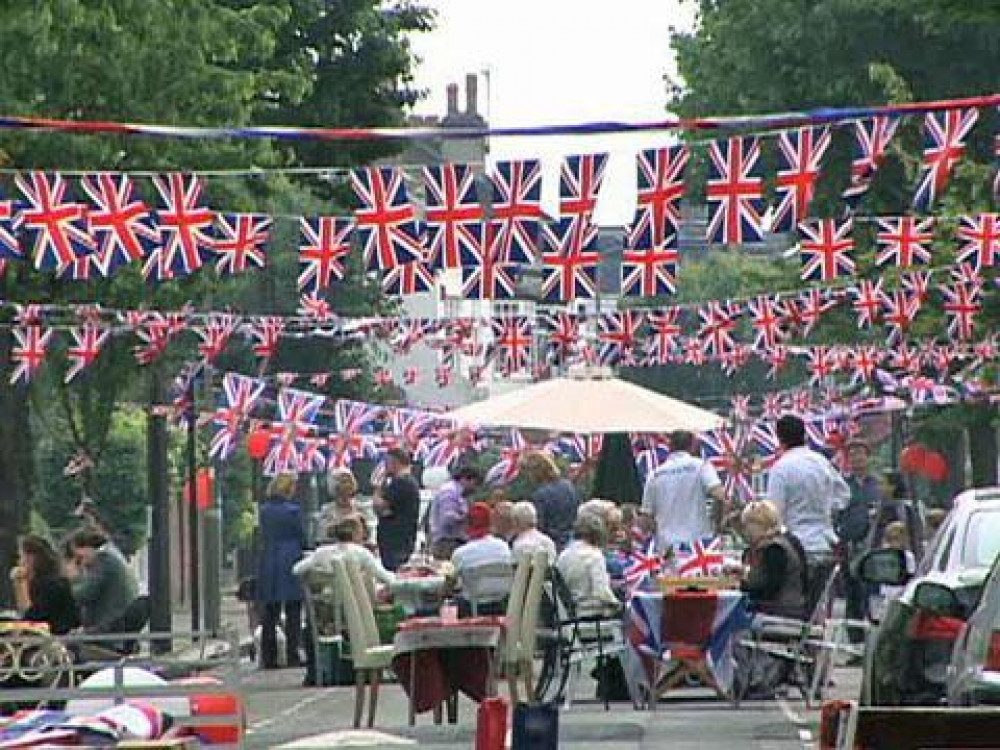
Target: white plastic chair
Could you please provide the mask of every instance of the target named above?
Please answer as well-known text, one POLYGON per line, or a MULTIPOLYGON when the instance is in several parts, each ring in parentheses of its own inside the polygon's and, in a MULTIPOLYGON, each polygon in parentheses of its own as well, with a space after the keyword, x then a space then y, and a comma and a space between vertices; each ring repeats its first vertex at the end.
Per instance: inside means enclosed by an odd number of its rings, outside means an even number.
POLYGON ((460 575, 462 595, 469 602, 472 616, 478 616, 480 604, 502 601, 504 595, 511 591, 514 575, 514 566, 508 563, 487 563, 463 568, 460 575))

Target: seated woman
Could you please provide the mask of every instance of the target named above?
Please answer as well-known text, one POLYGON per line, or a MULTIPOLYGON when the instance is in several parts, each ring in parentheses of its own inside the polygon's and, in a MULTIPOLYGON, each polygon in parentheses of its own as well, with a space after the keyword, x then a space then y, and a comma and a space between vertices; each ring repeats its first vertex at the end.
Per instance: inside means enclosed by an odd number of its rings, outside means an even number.
POLYGON ((40 536, 26 535, 19 540, 20 563, 11 572, 16 604, 24 620, 48 624, 50 632, 55 635, 64 635, 80 626, 80 617, 69 581, 62 573, 60 558, 50 543, 40 536))
POLYGON ((808 615, 806 609, 807 571, 805 554, 801 544, 795 537, 783 531, 777 509, 768 500, 748 504, 740 516, 743 535, 750 546, 744 553, 744 563, 741 570, 743 577, 741 588, 747 595, 752 609, 757 613, 802 620, 808 615))
POLYGON ((581 616, 600 615, 612 613, 620 608, 620 603, 612 589, 603 549, 606 542, 606 531, 603 519, 597 513, 581 513, 573 526, 573 539, 557 558, 557 568, 571 595, 581 616))
POLYGON ((100 531, 84 528, 71 535, 67 543, 67 549, 72 556, 72 569, 74 573, 71 577, 73 594, 81 613, 82 626, 86 632, 99 634, 125 632, 133 628, 126 615, 130 607, 138 598, 138 584, 133 572, 115 546, 100 531))

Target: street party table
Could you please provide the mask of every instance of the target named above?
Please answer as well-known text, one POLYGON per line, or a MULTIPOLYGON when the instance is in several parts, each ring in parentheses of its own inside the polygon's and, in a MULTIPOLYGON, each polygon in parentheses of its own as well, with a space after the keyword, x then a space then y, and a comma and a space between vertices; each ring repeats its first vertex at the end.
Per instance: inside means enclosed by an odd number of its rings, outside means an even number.
POLYGON ((631 697, 636 705, 644 704, 647 695, 653 708, 662 690, 675 686, 689 674, 697 675, 721 696, 728 696, 731 692, 734 669, 733 650, 736 635, 750 625, 745 594, 737 590, 689 590, 680 589, 668 592, 638 592, 630 599, 626 616, 627 648, 624 655, 624 664, 631 697))
POLYGON ((436 617, 410 619, 401 624, 394 640, 393 669, 410 700, 410 723, 414 722, 414 714, 436 708, 460 691, 479 703, 494 692, 494 680, 492 654, 499 645, 503 628, 503 617, 480 617, 457 620, 446 620, 436 617))

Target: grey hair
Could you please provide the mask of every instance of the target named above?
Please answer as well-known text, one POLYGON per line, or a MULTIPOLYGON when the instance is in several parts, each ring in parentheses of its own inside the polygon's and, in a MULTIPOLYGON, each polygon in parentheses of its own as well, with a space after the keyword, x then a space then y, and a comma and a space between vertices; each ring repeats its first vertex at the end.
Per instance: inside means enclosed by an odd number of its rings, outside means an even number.
POLYGON ((594 513, 585 513, 578 516, 574 525, 573 530, 574 536, 597 547, 603 548, 606 544, 607 534, 606 526, 602 517, 594 513))
POLYGON ((537 526, 537 511, 535 507, 531 502, 525 501, 520 501, 514 504, 512 512, 512 518, 517 525, 523 527, 533 527, 537 526))

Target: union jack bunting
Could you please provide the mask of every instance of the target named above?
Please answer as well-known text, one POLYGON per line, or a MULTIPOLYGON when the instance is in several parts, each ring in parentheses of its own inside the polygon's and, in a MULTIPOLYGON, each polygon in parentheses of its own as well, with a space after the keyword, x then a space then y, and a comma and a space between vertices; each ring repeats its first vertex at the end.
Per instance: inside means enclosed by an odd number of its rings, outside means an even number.
POLYGON ((466 451, 474 448, 476 441, 474 433, 466 428, 447 427, 425 440, 419 452, 425 467, 449 467, 462 457, 466 451))
POLYGON ((603 435, 597 434, 593 435, 577 435, 560 438, 549 446, 552 450, 573 463, 590 464, 598 460, 603 446, 603 435))
POLYGON ((975 326, 975 319, 981 308, 980 298, 981 286, 957 282, 951 284, 941 285, 939 289, 943 297, 943 309, 949 319, 948 332, 949 337, 953 340, 969 341, 973 338, 975 326))
POLYGON ((341 399, 335 404, 334 417, 337 434, 330 435, 330 462, 332 466, 346 467, 358 458, 374 457, 378 449, 376 437, 371 429, 383 411, 381 407, 363 402, 341 399))
POLYGON ((539 160, 498 161, 490 174, 492 189, 492 211, 488 229, 494 239, 492 246, 495 251, 494 257, 505 263, 532 264, 537 256, 537 246, 540 224, 544 217, 541 206, 541 169, 539 160))
POLYGON ((516 276, 520 268, 517 264, 503 263, 498 260, 503 256, 495 241, 494 231, 491 227, 488 231, 488 246, 482 258, 482 264, 475 266, 466 266, 462 268, 462 296, 466 299, 478 299, 499 300, 512 299, 517 296, 517 285, 516 276))
POLYGON ((285 321, 279 317, 261 317, 254 320, 249 327, 249 332, 254 342, 252 349, 255 356, 262 360, 262 364, 266 365, 276 354, 285 326, 285 321))
POLYGON ((891 368, 910 374, 919 374, 921 367, 921 353, 915 349, 902 341, 889 350, 889 364, 891 368))
POLYGON ((305 290, 317 292, 330 286, 332 282, 342 280, 345 274, 345 260, 350 252, 355 223, 349 219, 324 216, 311 218, 304 217, 300 219, 301 243, 299 247, 299 256, 300 270, 297 283, 300 291, 305 290))
POLYGON ((853 231, 853 219, 849 218, 839 223, 833 219, 819 219, 807 221, 799 224, 800 244, 800 254, 803 266, 801 275, 802 280, 830 281, 846 275, 853 275, 856 267, 854 259, 850 255, 854 248, 853 231))
POLYGON ((265 390, 266 385, 264 381, 247 377, 234 373, 226 373, 223 379, 223 391, 220 406, 216 409, 213 420, 217 428, 211 439, 209 455, 212 459, 224 460, 230 456, 237 446, 243 424, 250 418, 251 412, 265 390))
POLYGON ((264 473, 269 476, 284 473, 297 473, 302 466, 304 457, 308 455, 311 442, 313 425, 325 400, 324 396, 289 388, 282 388, 278 394, 278 401, 280 424, 273 434, 270 450, 263 464, 264 473))
POLYGON ((501 450, 501 458, 499 462, 490 468, 485 477, 485 483, 490 486, 501 485, 508 485, 518 477, 522 458, 527 452, 529 444, 518 429, 511 429, 508 434, 508 438, 501 450))
POLYGON ((56 270, 58 279, 66 279, 74 281, 87 281, 101 277, 106 277, 108 273, 104 260, 96 251, 77 256, 66 266, 56 270))
POLYGON ((917 271, 901 275, 901 283, 903 288, 908 291, 917 295, 921 301, 925 300, 929 292, 931 279, 932 276, 930 271, 917 271))
MULTIPOLYGON (((669 455, 670 451, 669 446, 665 443, 661 441, 655 443, 649 442, 645 447, 641 447, 635 451, 635 463, 641 480, 644 484, 649 478, 663 463, 669 455)), ((633 443, 634 449, 637 445, 637 441, 633 443)))
POLYGON ((793 324, 800 329, 800 333, 804 337, 810 335, 825 313, 835 308, 838 301, 837 297, 828 290, 812 288, 804 291, 798 295, 797 299, 789 301, 790 319, 793 324))
POLYGON ((267 249, 270 241, 270 234, 273 221, 269 216, 258 214, 225 214, 221 213, 216 215, 216 237, 212 242, 210 247, 217 257, 215 268, 220 276, 229 276, 242 273, 251 268, 262 268, 266 266, 267 249))
POLYGON ((434 328, 434 322, 426 319, 408 319, 400 322, 390 341, 393 351, 398 354, 408 354, 416 344, 420 343, 434 328))
POLYGON ((977 216, 960 216, 957 237, 964 242, 957 254, 957 262, 967 264, 978 272, 985 268, 995 266, 1000 258, 1000 214, 992 213, 982 213, 977 216))
POLYGON ((962 263, 952 267, 949 271, 949 275, 952 281, 959 284, 966 284, 977 287, 982 287, 983 283, 983 277, 980 271, 968 263, 962 263))
POLYGON ((417 220, 415 207, 409 202, 402 170, 388 167, 371 167, 351 172, 351 184, 362 206, 355 211, 356 231, 362 246, 367 270, 390 271, 400 265, 423 261, 425 257, 425 237, 423 228, 417 220))
POLYGON ((435 381, 439 388, 443 388, 447 387, 454 381, 454 368, 449 364, 442 364, 435 368, 435 381))
POLYGON ((701 365, 708 359, 702 341, 695 337, 690 337, 683 341, 682 350, 682 359, 684 364, 701 365))
MULTIPOLYGON (((765 393, 762 403, 762 410, 761 417, 766 420, 776 420, 783 414, 785 406, 783 394, 777 393, 765 393)), ((753 436, 756 437, 756 430, 753 436)))
POLYGON ((788 336, 785 326, 789 313, 788 307, 779 295, 761 295, 748 302, 747 307, 755 332, 753 347, 758 350, 769 350, 781 343, 788 336))
POLYGON ((877 219, 878 229, 876 239, 878 246, 877 265, 906 268, 916 265, 925 265, 931 262, 931 245, 934 239, 935 217, 922 218, 911 216, 877 219))
POLYGON ((853 350, 851 358, 852 384, 866 383, 874 381, 876 371, 883 361, 883 355, 878 349, 872 346, 861 346, 853 350))
POLYGON ((922 301, 919 294, 902 289, 897 289, 885 295, 883 299, 884 311, 883 315, 885 323, 889 330, 888 342, 889 346, 894 346, 900 343, 905 337, 922 306, 922 301))
POLYGON ((671 361, 678 346, 679 339, 681 334, 680 317, 681 308, 672 307, 670 308, 660 308, 649 312, 646 317, 649 329, 649 333, 646 339, 645 353, 649 361, 656 364, 666 364, 671 361))
POLYGON ((877 281, 861 280, 856 286, 849 289, 848 291, 853 300, 852 306, 857 316, 857 328, 870 328, 876 323, 882 311, 886 295, 882 289, 883 281, 880 277, 877 281))
POLYGON ((979 113, 977 108, 961 109, 957 108, 938 113, 929 111, 925 117, 925 146, 923 156, 923 164, 913 202, 913 209, 927 213, 946 188, 954 168, 963 156, 966 148, 966 140, 978 118, 979 113))
POLYGON ((781 449, 774 422, 765 420, 777 420, 784 412, 784 404, 779 394, 767 394, 775 399, 775 404, 769 412, 765 401, 765 408, 764 419, 756 422, 753 427, 751 434, 751 439, 765 469, 769 469, 776 461, 779 456, 781 449))
POLYGON ((188 275, 200 269, 213 243, 214 212, 200 204, 205 183, 199 176, 187 174, 172 173, 153 177, 153 183, 159 195, 162 206, 155 212, 160 233, 161 244, 147 255, 143 269, 145 280, 162 281, 188 275))
POLYGON ((784 131, 778 134, 779 160, 776 191, 779 199, 772 222, 772 231, 779 233, 792 232, 807 216, 815 194, 816 184, 821 172, 821 162, 832 140, 829 128, 804 127, 797 130, 784 131))
POLYGON ((328 300, 320 296, 316 293, 301 295, 299 303, 298 313, 302 316, 315 323, 325 323, 331 321, 333 317, 333 313, 332 306, 328 300))
POLYGON ((67 192, 67 184, 60 174, 49 175, 43 172, 32 172, 28 174, 18 174, 15 179, 25 202, 20 211, 21 230, 31 251, 35 268, 61 270, 69 268, 78 257, 95 252, 95 243, 86 229, 86 204, 70 201, 67 192))
POLYGON ((580 342, 580 317, 567 311, 543 314, 542 321, 545 333, 545 340, 548 360, 558 365, 564 364, 577 355, 580 342))
POLYGON ((719 355, 718 359, 725 374, 730 377, 749 363, 751 355, 751 350, 747 345, 737 342, 732 349, 719 355))
POLYGON ((790 394, 790 409, 800 415, 810 412, 812 408, 812 396, 809 390, 798 390, 790 394))
POLYGON ((731 399, 731 419, 735 422, 746 422, 750 420, 750 396, 741 394, 736 394, 731 399))
POLYGON ((747 242, 759 242, 763 240, 764 181, 755 171, 761 154, 760 139, 752 137, 735 137, 725 141, 714 141, 709 144, 710 169, 706 190, 707 198, 711 212, 706 241, 715 244, 739 244, 747 242))
POLYGON ((642 249, 625 249, 622 254, 621 269, 621 295, 631 297, 654 297, 676 293, 677 268, 679 255, 677 249, 664 245, 642 249))
POLYGON ((710 356, 720 356, 732 350, 735 345, 734 334, 741 311, 739 305, 733 302, 713 301, 702 305, 697 309, 701 324, 697 335, 704 353, 710 356))
POLYGON ((644 318, 643 313, 633 310, 625 310, 601 314, 598 319, 598 331, 597 336, 600 347, 598 357, 600 363, 605 365, 630 364, 635 362, 635 350, 637 346, 640 331, 643 326, 644 318))
POLYGON ((5 262, 9 260, 24 260, 24 252, 20 242, 19 235, 21 223, 20 211, 16 209, 15 202, 9 199, 0 198, 0 260, 5 262))
POLYGON ((472 319, 466 318, 447 320, 441 331, 443 335, 440 340, 434 342, 435 347, 440 350, 442 362, 450 366, 457 364, 457 358, 462 355, 471 357, 477 355, 479 348, 477 337, 477 328, 472 319))
POLYGON ((91 203, 87 212, 87 226, 96 246, 96 253, 105 274, 111 274, 120 266, 141 260, 159 244, 160 235, 147 204, 140 198, 135 196, 134 185, 130 177, 124 174, 99 173, 82 177, 80 185, 91 203))
POLYGON ((11 359, 15 366, 10 377, 10 383, 15 384, 19 383, 28 384, 44 362, 52 333, 51 329, 44 330, 37 324, 24 327, 16 327, 12 329, 15 341, 11 351, 11 359))
POLYGON ((580 298, 591 299, 596 296, 598 267, 600 258, 597 248, 598 227, 587 221, 563 219, 555 224, 546 224, 543 228, 545 250, 543 254, 544 272, 542 295, 546 302, 568 302, 580 298))
POLYGON ((626 250, 639 251, 661 250, 675 247, 680 224, 680 202, 684 194, 684 177, 690 154, 689 149, 683 145, 666 148, 642 150, 637 153, 637 209, 631 225, 626 230, 626 250))
POLYGON ((724 429, 717 429, 701 433, 699 438, 702 454, 723 476, 726 492, 731 497, 747 500, 752 497, 751 476, 751 463, 748 456, 748 443, 745 432, 738 430, 734 433, 724 429))
POLYGON ((391 432, 395 439, 399 441, 400 446, 411 452, 415 451, 423 440, 433 433, 438 420, 435 416, 426 412, 403 408, 397 408, 390 411, 390 418, 391 432))
POLYGON ((766 350, 763 356, 764 360, 769 366, 767 378, 771 380, 775 380, 781 371, 788 365, 789 359, 789 352, 787 346, 779 345, 766 350))
POLYGON ((828 377, 832 375, 836 367, 835 359, 829 347, 823 346, 814 346, 808 348, 806 352, 807 358, 807 366, 810 373, 810 385, 815 386, 821 385, 828 377))
POLYGON ((398 265, 384 272, 381 281, 383 292, 388 295, 405 296, 429 292, 434 289, 435 281, 434 273, 421 262, 411 262, 398 265))
POLYGON ((674 562, 681 577, 716 577, 721 575, 724 562, 721 539, 717 537, 704 537, 695 540, 691 543, 682 542, 677 545, 674 562))
POLYGON ((503 374, 509 375, 529 369, 533 344, 532 325, 531 320, 526 316, 506 316, 499 318, 495 318, 490 321, 494 338, 493 345, 493 352, 498 361, 498 367, 503 374))
POLYGON ((78 328, 72 328, 69 332, 73 340, 67 349, 67 357, 69 364, 64 380, 65 384, 72 382, 81 371, 94 363, 99 355, 102 348, 110 336, 110 331, 91 323, 78 328))
POLYGON ((134 347, 134 355, 139 365, 147 365, 153 363, 164 354, 171 339, 186 327, 185 314, 166 314, 156 311, 145 312, 137 311, 130 324, 141 343, 134 347))
POLYGON ((560 219, 576 221, 583 225, 591 225, 608 158, 606 152, 597 154, 573 155, 565 157, 562 163, 560 178, 560 219))
POLYGON ((459 268, 478 265, 482 262, 483 248, 483 209, 478 199, 473 171, 468 165, 445 164, 436 166, 424 167, 423 172, 426 191, 425 223, 427 234, 427 255, 429 267, 433 269, 459 268))
POLYGON ((646 586, 648 582, 653 581, 664 570, 664 559, 655 552, 655 542, 651 540, 644 549, 633 547, 629 552, 625 553, 623 574, 629 595, 633 595, 646 586))
POLYGON ((915 404, 945 404, 954 400, 954 389, 939 383, 933 378, 922 376, 915 376, 904 379, 902 385, 909 393, 910 397, 915 404))
POLYGON ((926 354, 925 358, 928 364, 934 368, 941 377, 947 377, 951 367, 957 357, 957 351, 954 345, 935 345, 926 354))
POLYGON ((213 363, 225 349, 236 329, 236 316, 228 314, 213 314, 208 317, 205 325, 194 329, 195 334, 199 337, 198 351, 203 360, 207 363, 213 363))
POLYGON ((856 121, 854 125, 855 144, 849 184, 843 194, 849 214, 856 210, 861 200, 869 191, 873 177, 886 158, 888 147, 898 128, 901 121, 899 117, 894 115, 885 116, 881 115, 856 121))

